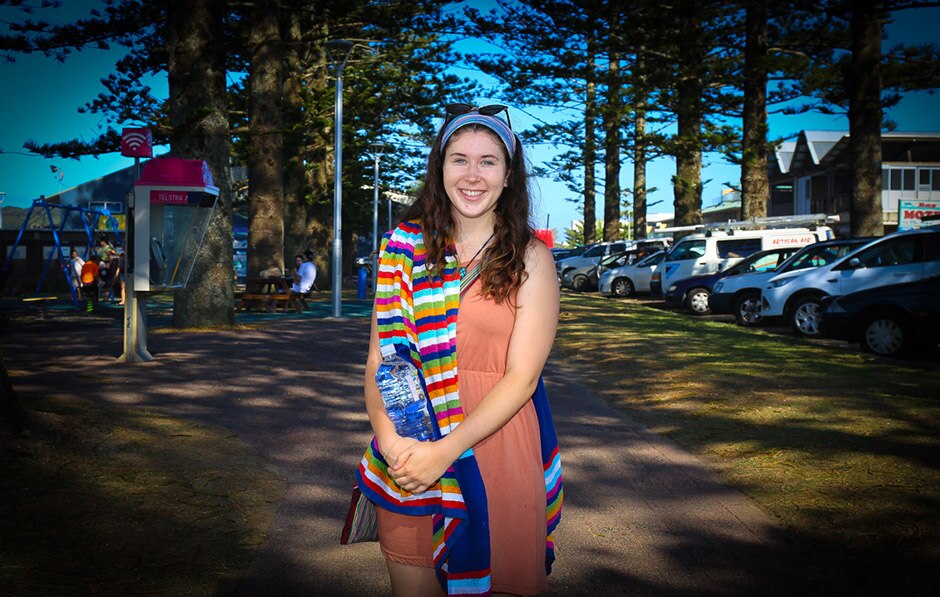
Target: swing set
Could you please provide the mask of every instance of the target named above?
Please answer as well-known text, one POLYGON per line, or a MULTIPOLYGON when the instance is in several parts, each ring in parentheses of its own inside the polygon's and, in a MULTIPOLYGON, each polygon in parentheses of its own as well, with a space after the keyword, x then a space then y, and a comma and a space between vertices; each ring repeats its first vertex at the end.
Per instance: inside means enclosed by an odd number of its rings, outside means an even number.
POLYGON ((64 231, 64 225, 70 215, 77 214, 87 236, 87 242, 84 252, 83 259, 87 260, 95 244, 94 236, 97 223, 104 217, 108 228, 114 233, 118 246, 123 245, 117 221, 106 208, 102 210, 49 203, 43 196, 32 202, 4 264, 3 271, 11 273, 15 253, 27 229, 36 230, 30 227, 30 223, 41 224, 43 216, 47 219, 53 240, 53 245, 47 257, 38 283, 33 296, 37 297, 55 260, 64 273, 73 303, 78 306, 79 302, 75 287, 71 282, 70 257, 62 246, 60 232, 64 231), (54 213, 60 214, 58 226, 54 217, 54 213))

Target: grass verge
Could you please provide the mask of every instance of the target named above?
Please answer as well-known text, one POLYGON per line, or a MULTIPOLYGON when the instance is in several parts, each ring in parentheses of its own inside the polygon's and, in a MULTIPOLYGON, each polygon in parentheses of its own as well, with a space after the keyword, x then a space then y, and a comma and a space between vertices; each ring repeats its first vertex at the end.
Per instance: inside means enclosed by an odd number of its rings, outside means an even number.
POLYGON ((940 368, 892 361, 718 322, 708 322, 630 302, 564 293, 556 347, 559 356, 579 370, 582 379, 613 404, 698 455, 728 483, 742 491, 802 540, 821 564, 859 582, 860 592, 874 594, 940 594, 940 441, 940 368))
POLYGON ((43 421, 42 432, 14 437, 0 433, 0 503, 4 503, 4 516, 0 517, 0 585, 5 595, 81 595, 120 594, 207 595, 228 591, 235 586, 266 534, 286 483, 261 456, 226 430, 172 418, 153 410, 116 408, 70 399, 29 404, 43 421))

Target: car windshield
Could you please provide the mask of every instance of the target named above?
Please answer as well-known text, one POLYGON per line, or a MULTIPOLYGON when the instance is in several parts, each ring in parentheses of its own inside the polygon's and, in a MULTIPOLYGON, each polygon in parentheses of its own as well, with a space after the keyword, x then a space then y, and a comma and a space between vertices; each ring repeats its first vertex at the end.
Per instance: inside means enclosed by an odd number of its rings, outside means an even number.
POLYGON ((766 260, 768 256, 768 252, 758 252, 750 255, 741 261, 726 268, 721 271, 736 273, 741 273, 755 271, 749 268, 754 262, 761 259, 766 260))
POLYGON ((837 245, 815 246, 811 245, 806 247, 790 259, 775 270, 780 272, 797 270, 818 267, 829 264, 846 255, 866 241, 860 241, 856 243, 846 243, 837 245))
POLYGON ((581 246, 570 249, 566 255, 566 257, 571 257, 580 255, 585 252, 587 246, 581 246))
POLYGON ((696 258, 701 257, 705 254, 706 242, 703 238, 702 240, 689 240, 683 241, 676 245, 670 252, 668 257, 669 261, 676 261, 696 258))
POLYGON ((777 269, 779 265, 796 252, 797 248, 785 248, 758 252, 749 256, 739 263, 728 268, 727 272, 731 274, 735 274, 772 271, 777 269))
POLYGON ((583 253, 582 257, 595 257, 601 255, 603 255, 605 251, 606 245, 596 245, 583 253))
POLYGON ((627 254, 622 252, 621 253, 613 254, 606 257, 602 258, 600 264, 604 266, 621 265, 626 261, 627 254))
POLYGON ((637 267, 645 267, 655 265, 661 262, 665 258, 666 252, 664 251, 660 251, 653 254, 636 264, 637 267))

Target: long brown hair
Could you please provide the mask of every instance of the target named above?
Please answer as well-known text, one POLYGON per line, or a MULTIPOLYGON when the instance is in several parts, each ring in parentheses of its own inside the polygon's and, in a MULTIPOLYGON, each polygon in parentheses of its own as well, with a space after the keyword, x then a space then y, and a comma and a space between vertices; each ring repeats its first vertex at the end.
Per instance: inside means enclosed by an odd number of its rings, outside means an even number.
MULTIPOLYGON (((468 131, 484 132, 490 135, 502 150, 504 159, 509 166, 508 184, 498 198, 494 212, 496 219, 493 239, 483 254, 483 267, 480 276, 482 294, 498 303, 512 296, 527 277, 525 270, 525 253, 533 237, 530 221, 530 201, 523 149, 517 138, 515 154, 511 159, 504 144, 494 132, 481 124, 469 124, 459 129, 461 133, 468 131)), ((404 214, 403 220, 420 220, 429 262, 436 267, 442 266, 448 254, 455 254, 454 246, 456 223, 452 213, 452 206, 443 184, 443 167, 444 157, 440 142, 446 122, 438 134, 429 156, 426 177, 417 199, 404 214)), ((456 134, 449 139, 448 144, 455 138, 456 134)))

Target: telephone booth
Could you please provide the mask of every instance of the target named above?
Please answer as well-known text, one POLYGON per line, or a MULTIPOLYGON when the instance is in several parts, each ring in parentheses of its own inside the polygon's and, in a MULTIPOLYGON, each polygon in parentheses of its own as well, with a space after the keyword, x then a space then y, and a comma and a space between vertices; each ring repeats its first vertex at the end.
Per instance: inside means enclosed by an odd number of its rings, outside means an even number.
POLYGON ((132 199, 129 204, 133 225, 128 231, 130 252, 128 260, 125 306, 124 354, 118 360, 124 362, 141 362, 153 359, 147 348, 147 296, 151 293, 171 291, 186 288, 217 201, 219 190, 213 183, 208 166, 204 161, 175 158, 157 158, 146 163, 134 187, 132 199))
POLYGON ((145 164, 134 191, 134 250, 133 279, 134 290, 146 292, 165 291, 185 288, 188 281, 214 209, 219 191, 212 183, 212 176, 205 161, 174 158, 158 158, 145 164))

